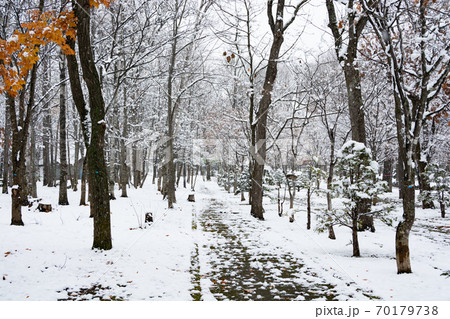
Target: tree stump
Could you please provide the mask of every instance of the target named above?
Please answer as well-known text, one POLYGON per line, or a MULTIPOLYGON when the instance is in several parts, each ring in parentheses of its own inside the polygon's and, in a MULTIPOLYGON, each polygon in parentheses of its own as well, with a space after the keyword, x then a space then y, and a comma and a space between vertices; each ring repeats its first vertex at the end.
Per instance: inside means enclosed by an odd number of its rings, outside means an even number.
POLYGON ((52 211, 52 205, 50 204, 39 203, 38 208, 39 211, 42 212, 48 213, 48 212, 52 211))
POLYGON ((152 213, 148 212, 146 213, 145 214, 145 223, 147 224, 151 224, 153 221, 153 217, 152 213))
POLYGON ((195 194, 189 194, 188 197, 188 201, 191 202, 195 202, 195 194))

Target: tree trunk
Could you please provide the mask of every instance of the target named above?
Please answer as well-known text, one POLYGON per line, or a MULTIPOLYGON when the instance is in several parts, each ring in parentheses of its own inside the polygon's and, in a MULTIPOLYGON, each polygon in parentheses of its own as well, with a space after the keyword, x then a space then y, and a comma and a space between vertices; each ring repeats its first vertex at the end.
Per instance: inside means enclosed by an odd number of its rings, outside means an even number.
POLYGON ((57 154, 57 142, 58 130, 56 130, 55 139, 52 133, 50 136, 50 158, 49 183, 48 187, 56 187, 56 168, 57 158, 56 160, 57 154))
POLYGON ((388 192, 392 192, 392 184, 393 164, 393 159, 391 158, 387 158, 389 159, 385 159, 383 165, 383 181, 387 182, 388 186, 388 192))
POLYGON ((153 164, 153 169, 152 180, 152 184, 156 184, 157 172, 157 165, 155 164, 153 164))
POLYGON ((70 142, 71 141, 67 140, 66 151, 67 149, 67 169, 68 179, 70 182, 70 188, 72 188, 74 184, 73 170, 73 166, 71 162, 70 146, 70 142))
POLYGON ((60 173, 59 194, 59 198, 58 205, 69 205, 67 194, 67 157, 66 148, 67 144, 66 135, 66 71, 65 58, 62 52, 60 55, 60 64, 59 68, 60 72, 60 99, 59 104, 60 108, 59 121, 60 133, 59 137, 60 155, 60 173))
POLYGON ((441 215, 442 218, 445 218, 446 212, 445 208, 445 204, 443 200, 441 200, 440 202, 439 200, 441 215))
POLYGON ((86 200, 86 193, 87 173, 87 159, 83 154, 84 152, 82 151, 82 158, 84 158, 83 163, 82 169, 81 184, 80 204, 78 205, 82 206, 86 206, 87 205, 86 200))
POLYGON ((307 228, 308 230, 311 229, 311 191, 310 186, 307 190, 307 228))
POLYGON ((45 108, 44 112, 43 127, 43 142, 44 146, 43 151, 43 186, 51 186, 51 160, 50 153, 51 143, 50 139, 51 133, 51 121, 50 117, 49 104, 43 107, 45 108))
POLYGON ((12 214, 11 225, 20 226, 24 226, 24 224, 22 220, 21 207, 20 189, 13 186, 11 193, 12 203, 12 214))
POLYGON ((158 170, 158 175, 157 186, 157 190, 162 193, 162 185, 163 173, 163 169, 161 166, 158 170))
MULTIPOLYGON (((127 194, 128 172, 128 169, 126 161, 127 157, 127 152, 125 142, 125 140, 128 136, 128 114, 127 109, 125 106, 123 117, 123 127, 122 138, 120 141, 120 178, 121 190, 122 192, 121 197, 128 197, 127 194)), ((126 105, 126 89, 124 92, 124 105, 126 105)))
POLYGON ((402 119, 403 115, 401 110, 402 106, 397 94, 395 94, 395 109, 397 125, 397 136, 399 147, 399 163, 398 167, 400 172, 397 172, 397 176, 402 187, 401 191, 403 204, 403 220, 398 224, 396 232, 396 257, 398 274, 407 273, 412 273, 410 258, 409 243, 409 235, 415 219, 415 187, 413 161, 412 149, 408 152, 407 147, 410 148, 412 147, 409 137, 404 135, 404 129, 402 119))
POLYGON ((353 257, 360 257, 360 252, 358 238, 358 228, 357 230, 358 222, 358 215, 356 211, 355 211, 353 212, 352 213, 352 237, 353 253, 353 257))
POLYGON ((109 175, 108 183, 108 187, 109 199, 112 200, 116 200, 115 194, 114 191, 115 189, 114 174, 112 171, 114 170, 114 165, 108 167, 107 165, 108 176, 109 175))
POLYGON ((206 179, 207 181, 211 181, 211 165, 209 160, 206 160, 206 179))
POLYGON ((192 183, 192 176, 191 172, 190 167, 187 167, 187 183, 192 183))
POLYGON ((75 120, 74 128, 75 140, 74 158, 73 171, 73 179, 72 188, 75 193, 78 189, 79 169, 79 159, 78 157, 80 149, 80 143, 78 139, 79 138, 78 125, 75 120))
POLYGON ((397 163, 397 168, 396 177, 398 185, 399 191, 399 199, 403 199, 404 195, 403 193, 404 189, 403 170, 403 166, 400 160, 400 156, 399 154, 399 159, 397 163))
POLYGON ((183 164, 183 187, 185 188, 187 187, 186 172, 187 174, 186 169, 186 165, 187 165, 185 161, 183 164))
POLYGON ((9 174, 10 165, 9 164, 10 145, 11 127, 9 113, 9 107, 7 103, 5 106, 5 139, 4 143, 3 162, 3 178, 2 193, 4 194, 8 194, 9 174))
POLYGON ((177 173, 176 186, 179 187, 179 184, 183 170, 183 164, 179 162, 177 162, 177 173))
POLYGON ((329 226, 328 228, 328 232, 329 232, 328 238, 334 240, 336 239, 336 237, 333 226, 329 226))
MULTIPOLYGON (((334 159, 334 155, 335 143, 333 138, 331 145, 330 158, 329 173, 327 179, 327 209, 330 213, 333 209, 332 204, 332 199, 331 194, 332 184, 334 173, 334 168, 335 164, 334 159)), ((328 226, 328 238, 333 240, 337 239, 334 231, 333 225, 328 226)))
POLYGON ((112 248, 109 199, 108 190, 108 179, 104 154, 105 134, 105 107, 101 89, 100 80, 95 65, 90 39, 90 0, 78 0, 78 5, 74 4, 75 14, 77 18, 77 31, 80 61, 83 72, 83 77, 86 83, 89 93, 89 98, 91 125, 91 142, 87 150, 87 162, 89 177, 89 192, 91 196, 90 207, 94 217, 94 232, 93 249, 97 249, 108 250, 112 248))
POLYGON ((116 151, 116 146, 115 139, 111 138, 109 139, 111 146, 110 144, 109 161, 108 166, 107 166, 109 178, 108 181, 108 189, 110 200, 116 200, 115 193, 115 171, 116 155, 115 157, 116 151))
POLYGON ((36 143, 35 130, 34 126, 31 126, 30 131, 31 129, 30 136, 30 194, 33 198, 37 198, 37 177, 38 171, 37 173, 36 158, 36 143))
POLYGON ((256 127, 254 157, 254 165, 252 175, 251 198, 251 215, 257 219, 264 220, 263 196, 263 182, 264 168, 266 157, 266 130, 268 114, 272 100, 271 95, 277 75, 277 69, 281 46, 284 40, 283 34, 285 29, 283 22, 284 7, 285 5, 284 0, 279 0, 277 5, 276 16, 276 22, 273 18, 272 8, 273 2, 269 1, 267 11, 269 18, 269 23, 272 30, 273 39, 271 47, 263 86, 262 95, 259 105, 259 109, 256 116, 257 120, 256 127))
MULTIPOLYGON (((414 203, 415 199, 414 192, 414 187, 406 187, 403 193, 403 212, 404 210, 403 216, 404 220, 399 223, 397 227, 396 234, 396 255, 398 274, 405 273, 410 273, 412 272, 410 260, 409 241, 409 235, 413 224, 415 213, 414 203)), ((405 184, 410 186, 410 182, 405 184)))
MULTIPOLYGON (((175 176, 174 153, 174 126, 174 113, 172 107, 172 96, 171 98, 172 90, 172 80, 173 68, 175 61, 175 51, 172 52, 173 58, 172 71, 169 77, 169 83, 168 85, 170 89, 168 90, 169 94, 168 101, 169 99, 168 108, 168 133, 167 150, 167 154, 168 158, 166 158, 167 163, 166 168, 166 172, 167 180, 165 180, 165 192, 167 192, 168 204, 168 208, 174 208, 173 204, 176 203, 175 190, 175 176)), ((176 46, 174 46, 173 50, 176 50, 176 46)))
MULTIPOLYGON (((132 147, 132 161, 131 165, 132 169, 133 183, 134 188, 137 189, 139 183, 138 179, 137 164, 137 152, 136 145, 135 143, 132 147)), ((131 121, 133 118, 132 116, 132 118, 131 121)))

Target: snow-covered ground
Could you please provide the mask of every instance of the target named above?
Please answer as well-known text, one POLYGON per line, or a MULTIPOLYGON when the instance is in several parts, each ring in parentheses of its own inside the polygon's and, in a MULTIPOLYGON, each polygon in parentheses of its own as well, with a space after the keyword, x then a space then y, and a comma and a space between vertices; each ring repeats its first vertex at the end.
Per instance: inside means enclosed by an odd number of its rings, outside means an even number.
MULTIPOLYGON (((376 233, 359 233, 361 258, 352 258, 351 234, 349 229, 335 228, 337 240, 329 240, 326 234, 319 234, 306 228, 306 213, 297 213, 295 222, 291 224, 286 216, 278 217, 276 202, 269 198, 265 199, 266 221, 259 221, 249 216, 249 206, 238 197, 225 192, 214 182, 205 182, 198 178, 194 203, 186 201, 190 191, 180 187, 177 191, 176 209, 166 210, 167 203, 149 182, 141 189, 128 189, 129 198, 119 198, 111 203, 113 250, 103 252, 91 250, 92 238, 92 221, 89 217, 89 207, 78 207, 79 194, 68 189, 70 206, 57 206, 58 188, 39 187, 38 195, 52 203, 54 210, 49 213, 38 212, 35 207, 22 209, 25 227, 10 226, 10 195, 0 194, 0 300, 80 300, 84 299, 121 300, 244 300, 248 299, 345 300, 450 300, 450 219, 441 219, 438 210, 417 210, 417 218, 410 239, 413 274, 397 275, 395 257, 395 228, 376 222, 376 233), (153 224, 145 225, 143 215, 152 211, 154 218, 153 224)), ((314 194, 312 207, 317 209, 325 206, 325 199, 314 194)), ((296 206, 302 210, 305 202, 304 191, 297 194, 296 206)), ((388 197, 397 202, 395 192, 388 197)), ((392 214, 401 217, 400 208, 392 214)))

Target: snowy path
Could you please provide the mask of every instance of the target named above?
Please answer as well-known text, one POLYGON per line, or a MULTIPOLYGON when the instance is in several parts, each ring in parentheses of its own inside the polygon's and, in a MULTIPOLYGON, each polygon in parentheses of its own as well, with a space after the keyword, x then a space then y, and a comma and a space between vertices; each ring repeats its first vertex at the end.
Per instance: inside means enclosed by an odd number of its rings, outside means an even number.
MULTIPOLYGON (((328 282, 305 263, 305 261, 288 249, 270 241, 271 229, 268 223, 259 221, 248 216, 248 205, 243 209, 230 210, 230 203, 211 197, 209 208, 193 214, 193 228, 197 233, 197 242, 191 258, 191 267, 192 280, 191 297, 195 300, 332 300, 352 299, 354 295, 350 293, 343 295, 335 289, 335 285, 328 282)), ((362 290, 352 285, 359 298, 363 297, 358 291, 362 290)))

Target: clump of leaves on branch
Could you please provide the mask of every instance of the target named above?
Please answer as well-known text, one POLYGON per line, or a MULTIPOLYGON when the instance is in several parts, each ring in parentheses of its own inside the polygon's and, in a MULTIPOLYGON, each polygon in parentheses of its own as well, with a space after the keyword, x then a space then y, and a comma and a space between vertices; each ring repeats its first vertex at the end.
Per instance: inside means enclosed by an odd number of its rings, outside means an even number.
POLYGON ((58 44, 65 54, 74 54, 73 50, 66 44, 66 37, 75 39, 76 33, 75 29, 76 21, 73 12, 66 10, 59 12, 51 10, 42 13, 37 10, 30 12, 30 22, 21 23, 20 29, 15 30, 11 36, 7 39, 0 39, 0 93, 7 93, 15 97, 25 84, 28 73, 33 67, 39 59, 39 46, 52 42, 58 44))

